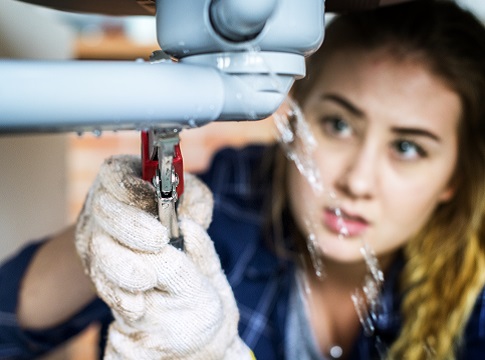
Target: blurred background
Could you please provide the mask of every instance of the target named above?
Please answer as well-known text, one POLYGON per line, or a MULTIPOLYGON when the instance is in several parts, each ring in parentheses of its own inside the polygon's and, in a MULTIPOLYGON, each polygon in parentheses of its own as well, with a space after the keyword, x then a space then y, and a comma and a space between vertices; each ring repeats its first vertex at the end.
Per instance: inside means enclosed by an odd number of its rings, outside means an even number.
MULTIPOLYGON (((140 154, 140 134, 134 131, 96 133, 0 136, 0 262, 12 255, 28 242, 53 234, 76 220, 84 199, 101 163, 106 157, 116 154, 140 154)), ((153 51, 158 49, 154 17, 108 17, 104 16, 66 13, 21 3, 15 0, 0 0, 0 58, 104 60, 126 60, 147 59, 153 51)), ((186 172, 201 172, 209 163, 214 151, 224 146, 242 146, 250 142, 269 142, 274 138, 272 118, 255 122, 213 123, 197 129, 183 130, 181 144, 186 172)), ((97 358, 96 348, 97 327, 93 326, 69 344, 42 359, 88 360, 97 358)), ((485 1, 461 0, 460 3, 476 12, 481 18, 485 20, 485 1)))

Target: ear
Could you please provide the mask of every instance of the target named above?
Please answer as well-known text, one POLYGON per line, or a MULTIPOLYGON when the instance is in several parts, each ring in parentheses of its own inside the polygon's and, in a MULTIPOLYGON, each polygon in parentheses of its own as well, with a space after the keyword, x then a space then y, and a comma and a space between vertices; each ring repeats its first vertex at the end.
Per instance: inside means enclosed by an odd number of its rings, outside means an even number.
POLYGON ((451 185, 448 186, 448 187, 443 190, 439 197, 440 202, 444 203, 449 201, 452 199, 455 194, 455 187, 451 185))

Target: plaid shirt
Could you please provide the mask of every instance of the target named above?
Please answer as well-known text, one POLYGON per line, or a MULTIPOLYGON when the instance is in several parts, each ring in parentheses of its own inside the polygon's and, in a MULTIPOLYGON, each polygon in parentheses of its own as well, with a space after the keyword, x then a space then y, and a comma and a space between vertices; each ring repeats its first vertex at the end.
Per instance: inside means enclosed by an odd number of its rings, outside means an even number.
MULTIPOLYGON (((213 219, 209 232, 215 244, 228 279, 233 289, 240 313, 239 334, 254 352, 258 360, 285 359, 285 343, 289 296, 294 275, 293 264, 279 259, 264 245, 261 232, 263 219, 262 212, 263 201, 269 190, 271 174, 264 174, 267 181, 253 182, 253 175, 259 169, 264 147, 253 146, 240 150, 226 149, 217 154, 209 171, 199 176, 213 189, 215 203, 213 219)), ((54 328, 38 332, 24 331, 19 328, 15 314, 18 290, 24 273, 40 244, 36 243, 27 247, 0 268, 0 359, 28 359, 48 351, 81 331, 92 322, 97 321, 106 326, 112 319, 108 307, 98 299, 93 302, 67 322, 54 328)), ((402 259, 398 259, 387 274, 381 297, 382 312, 373 319, 376 330, 374 336, 368 337, 362 333, 357 340, 350 359, 379 359, 379 349, 385 349, 396 337, 400 329, 401 320, 399 313, 400 298, 397 289, 397 279, 402 266, 402 259)), ((483 291, 477 300, 464 337, 464 351, 458 355, 459 359, 476 360, 483 359, 485 352, 485 296, 483 291)))

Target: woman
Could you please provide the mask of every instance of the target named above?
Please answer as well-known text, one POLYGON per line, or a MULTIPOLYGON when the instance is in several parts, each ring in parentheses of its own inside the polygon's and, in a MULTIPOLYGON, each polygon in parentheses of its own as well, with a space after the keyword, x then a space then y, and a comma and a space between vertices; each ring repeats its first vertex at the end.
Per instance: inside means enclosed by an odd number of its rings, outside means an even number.
MULTIPOLYGON (((240 311, 239 335, 259 359, 379 358, 400 359, 480 359, 485 350, 484 287, 485 279, 485 236, 483 226, 485 195, 485 49, 485 28, 471 15, 450 2, 424 0, 363 13, 344 15, 335 19, 328 28, 323 48, 309 59, 307 78, 296 83, 294 93, 316 141, 312 159, 325 190, 319 191, 285 155, 300 154, 307 138, 295 137, 285 149, 256 147, 222 151, 216 156, 209 171, 199 177, 213 190, 215 203, 210 233, 240 311)), ((71 231, 39 247, 34 245, 2 267, 0 281, 15 272, 6 289, 19 294, 19 301, 0 299, 1 312, 17 312, 21 326, 37 331, 21 331, 20 327, 0 328, 21 354, 22 341, 31 347, 23 352, 34 354, 33 345, 46 350, 93 321, 111 321, 106 306, 96 300, 79 262, 67 260, 63 270, 52 266, 48 259, 75 257, 71 231), (53 280, 45 297, 34 289, 47 276, 53 280), (50 308, 48 298, 62 297, 65 307, 50 308)), ((138 205, 140 213, 147 211, 143 198, 138 205)), ((122 173, 124 180, 134 181, 134 174, 122 173)), ((121 162, 131 171, 137 167, 129 161, 121 162)), ((203 314, 206 304, 201 303, 197 310, 203 314)), ((78 226, 78 240, 85 234, 78 226)))
POLYGON ((355 318, 342 323, 343 315, 335 311, 337 304, 351 308, 347 294, 352 290, 341 284, 347 282, 354 287, 363 277, 356 263, 361 258, 359 238, 363 238, 375 251, 383 269, 389 269, 402 248, 404 265, 399 281, 400 293, 404 295, 401 306, 402 328, 389 353, 391 358, 425 359, 428 353, 434 358, 450 358, 462 339, 468 319, 485 280, 483 227, 485 198, 485 115, 483 102, 485 45, 483 28, 449 3, 418 2, 365 14, 348 15, 337 20, 328 28, 323 48, 310 59, 308 81, 297 83, 294 93, 314 131, 318 145, 314 154, 325 184, 337 194, 349 236, 341 242, 334 238, 342 230, 329 202, 301 201, 314 197, 309 186, 293 167, 287 170, 290 189, 288 193, 290 211, 294 216, 297 227, 307 235, 305 214, 313 214, 312 229, 324 250, 327 278, 323 281, 311 280, 315 319, 331 319, 334 312, 338 326, 315 320, 313 327, 323 351, 334 341, 352 344, 355 318), (341 279, 346 279, 334 285, 332 278, 341 279))

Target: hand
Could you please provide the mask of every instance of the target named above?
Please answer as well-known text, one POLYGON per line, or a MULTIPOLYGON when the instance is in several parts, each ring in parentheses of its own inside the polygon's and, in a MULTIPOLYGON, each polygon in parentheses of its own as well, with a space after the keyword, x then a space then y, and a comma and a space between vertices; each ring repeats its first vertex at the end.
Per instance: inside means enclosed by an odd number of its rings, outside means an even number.
POLYGON ((157 205, 155 191, 152 185, 140 179, 141 167, 139 159, 127 156, 109 158, 102 166, 97 178, 91 188, 78 221, 76 232, 76 246, 87 273, 91 278, 100 297, 111 307, 115 320, 110 327, 105 358, 116 359, 250 359, 252 354, 237 334, 237 326, 239 315, 232 291, 223 273, 212 242, 206 231, 211 221, 212 207, 212 193, 197 178, 189 174, 185 174, 185 192, 179 204, 179 223, 184 239, 185 253, 170 245, 167 230, 157 219, 157 205))

